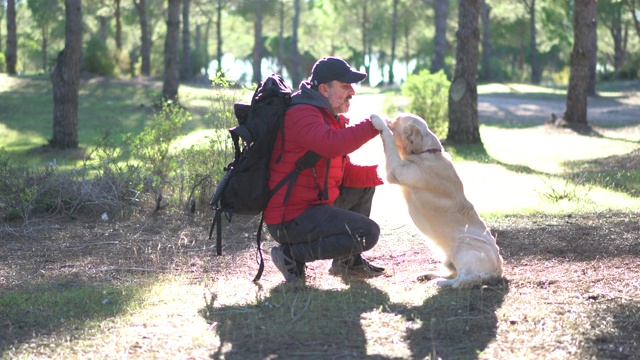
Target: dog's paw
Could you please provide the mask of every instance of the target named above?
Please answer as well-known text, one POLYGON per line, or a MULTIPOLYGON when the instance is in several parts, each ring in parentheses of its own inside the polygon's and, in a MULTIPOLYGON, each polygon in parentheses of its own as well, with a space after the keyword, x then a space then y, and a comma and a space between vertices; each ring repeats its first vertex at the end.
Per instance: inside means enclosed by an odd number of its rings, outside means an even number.
POLYGON ((381 131, 389 130, 388 126, 386 122, 383 118, 376 114, 371 114, 370 118, 374 127, 378 130, 381 131))

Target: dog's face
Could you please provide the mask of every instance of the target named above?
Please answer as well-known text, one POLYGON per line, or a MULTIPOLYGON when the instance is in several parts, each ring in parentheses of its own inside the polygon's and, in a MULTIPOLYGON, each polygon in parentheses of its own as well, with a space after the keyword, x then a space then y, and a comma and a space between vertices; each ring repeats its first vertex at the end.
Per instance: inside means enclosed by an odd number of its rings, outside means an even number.
POLYGON ((441 151, 443 150, 441 143, 436 136, 428 127, 427 123, 421 118, 412 114, 404 114, 399 116, 388 124, 390 129, 394 134, 395 141, 400 155, 403 159, 412 154, 419 154, 429 150, 437 149, 441 151))

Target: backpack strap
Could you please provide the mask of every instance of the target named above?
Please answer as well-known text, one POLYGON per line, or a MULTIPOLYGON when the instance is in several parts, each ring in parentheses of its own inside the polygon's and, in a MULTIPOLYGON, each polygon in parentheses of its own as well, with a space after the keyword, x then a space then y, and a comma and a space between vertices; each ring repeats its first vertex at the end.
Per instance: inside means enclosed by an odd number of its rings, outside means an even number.
POLYGON ((258 228, 256 238, 257 247, 257 251, 259 258, 259 268, 257 273, 253 280, 253 282, 255 282, 259 281, 261 277, 264 270, 264 261, 261 249, 261 240, 262 228, 264 221, 264 213, 263 211, 261 218, 258 228))

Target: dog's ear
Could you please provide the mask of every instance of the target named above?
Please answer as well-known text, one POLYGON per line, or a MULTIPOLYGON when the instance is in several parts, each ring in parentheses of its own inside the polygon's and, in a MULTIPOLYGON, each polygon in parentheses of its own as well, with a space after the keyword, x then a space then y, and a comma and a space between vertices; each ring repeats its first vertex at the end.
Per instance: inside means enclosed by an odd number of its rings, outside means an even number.
POLYGON ((406 154, 414 154, 422 152, 424 149, 424 136, 420 127, 415 124, 411 123, 404 127, 404 135, 406 140, 404 150, 406 154))

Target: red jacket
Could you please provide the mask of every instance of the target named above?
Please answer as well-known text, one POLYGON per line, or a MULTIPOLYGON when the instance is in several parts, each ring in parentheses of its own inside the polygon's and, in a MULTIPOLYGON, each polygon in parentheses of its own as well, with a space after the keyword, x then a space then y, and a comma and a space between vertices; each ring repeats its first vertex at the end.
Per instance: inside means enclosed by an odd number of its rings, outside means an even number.
POLYGON ((323 109, 310 105, 298 105, 287 110, 284 121, 284 146, 279 132, 276 139, 270 163, 270 172, 269 187, 272 188, 295 168, 295 163, 306 151, 311 150, 322 156, 313 169, 306 169, 301 172, 286 203, 284 201, 287 184, 274 194, 264 212, 264 223, 271 225, 294 219, 304 211, 313 206, 323 204, 332 204, 338 196, 341 184, 348 187, 370 187, 382 184, 382 180, 378 177, 377 166, 361 166, 350 163, 348 155, 379 134, 368 119, 354 126, 346 127, 347 119, 340 114, 338 121, 328 109, 323 109), (323 200, 318 197, 324 189, 327 160, 331 158, 328 181, 328 199, 323 200), (279 163, 275 160, 281 155, 279 163))

